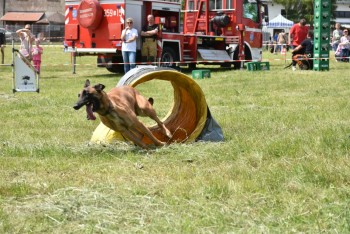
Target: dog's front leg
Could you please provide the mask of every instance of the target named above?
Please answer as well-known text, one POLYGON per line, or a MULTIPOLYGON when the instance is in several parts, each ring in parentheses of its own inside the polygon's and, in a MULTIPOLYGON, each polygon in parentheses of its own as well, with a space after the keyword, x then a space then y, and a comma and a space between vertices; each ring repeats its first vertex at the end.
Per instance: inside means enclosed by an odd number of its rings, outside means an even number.
POLYGON ((173 136, 169 130, 164 124, 158 117, 155 110, 154 109, 148 102, 146 104, 142 105, 140 104, 146 103, 139 100, 138 102, 139 108, 140 109, 138 113, 141 116, 147 116, 154 120, 162 131, 164 135, 171 139, 173 136))
POLYGON ((162 122, 160 120, 156 115, 152 116, 149 117, 156 121, 159 127, 162 131, 164 135, 168 137, 170 140, 173 136, 168 128, 166 128, 165 124, 162 122))
POLYGON ((163 146, 166 144, 163 142, 159 141, 145 125, 137 119, 136 120, 133 125, 133 126, 128 127, 132 129, 137 129, 137 130, 142 132, 143 134, 147 136, 153 141, 156 146, 163 146))

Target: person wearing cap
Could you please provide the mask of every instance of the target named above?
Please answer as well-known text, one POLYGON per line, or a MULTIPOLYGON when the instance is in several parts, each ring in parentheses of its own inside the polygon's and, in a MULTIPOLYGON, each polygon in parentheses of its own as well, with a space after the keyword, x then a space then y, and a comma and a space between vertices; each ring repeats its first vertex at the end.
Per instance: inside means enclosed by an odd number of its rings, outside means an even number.
POLYGON ((136 53, 137 45, 136 41, 138 37, 138 33, 136 29, 134 28, 133 27, 133 19, 131 18, 127 18, 126 21, 126 25, 122 32, 121 36, 122 44, 122 55, 124 63, 124 72, 126 73, 130 70, 134 68, 135 68, 136 64, 135 65, 136 59, 136 53))
POLYGON ((301 19, 299 22, 299 23, 293 25, 290 30, 288 39, 288 43, 292 48, 293 49, 300 45, 303 41, 307 38, 308 28, 306 25, 306 21, 305 19, 301 19))
POLYGON ((21 41, 20 49, 20 53, 27 59, 30 61, 32 60, 31 52, 32 48, 32 45, 35 39, 35 37, 31 32, 31 28, 30 24, 26 24, 24 28, 22 29, 17 30, 16 32, 19 37, 21 41))
POLYGON ((154 16, 152 15, 148 15, 147 18, 148 24, 144 25, 141 31, 142 41, 142 48, 141 52, 143 61, 152 62, 154 62, 157 56, 157 46, 156 42, 158 31, 158 24, 155 24, 154 16))

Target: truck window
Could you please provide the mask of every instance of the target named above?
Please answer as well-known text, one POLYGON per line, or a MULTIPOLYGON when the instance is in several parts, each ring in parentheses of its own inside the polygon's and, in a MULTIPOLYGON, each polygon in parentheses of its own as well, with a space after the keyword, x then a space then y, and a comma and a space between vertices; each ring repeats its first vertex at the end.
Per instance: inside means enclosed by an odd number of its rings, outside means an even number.
MULTIPOLYGON (((203 2, 202 7, 203 8, 199 9, 200 5, 200 3, 198 0, 198 4, 197 9, 200 10, 203 14, 206 10, 206 2, 203 2)), ((210 3, 209 6, 210 8, 210 3)))
POLYGON ((226 9, 232 9, 232 1, 230 0, 226 0, 226 9))
POLYGON ((190 11, 194 10, 194 1, 192 0, 193 1, 188 1, 187 10, 191 10, 190 11))
POLYGON ((222 1, 224 0, 210 0, 209 4, 209 8, 210 10, 217 9, 222 9, 222 1))
POLYGON ((254 21, 254 22, 258 22, 258 10, 257 3, 252 1, 246 0, 245 0, 243 4, 243 17, 248 18, 254 21))

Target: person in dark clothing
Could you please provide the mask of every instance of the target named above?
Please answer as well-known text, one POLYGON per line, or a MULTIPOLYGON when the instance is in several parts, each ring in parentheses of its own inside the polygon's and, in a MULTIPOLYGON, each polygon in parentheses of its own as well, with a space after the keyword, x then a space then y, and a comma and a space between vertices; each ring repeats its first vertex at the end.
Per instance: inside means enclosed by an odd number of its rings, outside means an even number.
POLYGON ((313 38, 313 32, 309 31, 306 39, 302 41, 302 43, 295 48, 292 53, 292 70, 295 71, 297 63, 301 69, 305 69, 306 70, 312 68, 313 64, 313 59, 312 61, 313 55, 313 49, 314 45, 313 38))
POLYGON ((1 64, 4 64, 4 50, 6 42, 5 33, 5 31, 3 32, 4 31, 0 31, 0 43, 1 59, 1 64))
POLYGON ((141 52, 143 61, 154 62, 157 56, 157 45, 156 41, 158 32, 158 24, 155 24, 154 16, 152 15, 148 15, 147 18, 148 23, 142 27, 141 33, 142 41, 142 48, 141 52))

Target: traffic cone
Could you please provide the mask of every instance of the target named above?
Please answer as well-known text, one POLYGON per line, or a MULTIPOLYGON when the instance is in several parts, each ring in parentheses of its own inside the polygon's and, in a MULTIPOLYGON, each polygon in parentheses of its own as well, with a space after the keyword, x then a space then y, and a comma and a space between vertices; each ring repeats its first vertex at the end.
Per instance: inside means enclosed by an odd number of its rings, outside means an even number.
POLYGON ((286 48, 284 47, 282 47, 281 54, 284 55, 286 54, 286 48))

